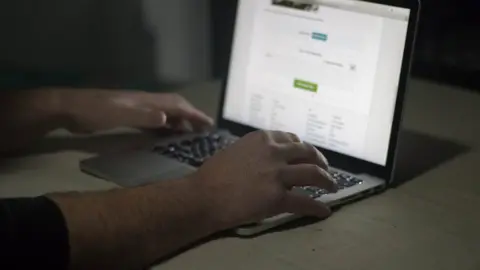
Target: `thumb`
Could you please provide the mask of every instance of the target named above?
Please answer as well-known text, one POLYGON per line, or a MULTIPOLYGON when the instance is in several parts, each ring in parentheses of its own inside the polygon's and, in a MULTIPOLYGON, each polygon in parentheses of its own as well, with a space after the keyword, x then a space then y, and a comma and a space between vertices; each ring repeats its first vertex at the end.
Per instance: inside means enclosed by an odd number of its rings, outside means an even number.
POLYGON ((321 218, 322 219, 329 217, 331 214, 331 210, 324 204, 309 197, 309 196, 292 191, 289 191, 285 200, 284 211, 290 213, 321 218))

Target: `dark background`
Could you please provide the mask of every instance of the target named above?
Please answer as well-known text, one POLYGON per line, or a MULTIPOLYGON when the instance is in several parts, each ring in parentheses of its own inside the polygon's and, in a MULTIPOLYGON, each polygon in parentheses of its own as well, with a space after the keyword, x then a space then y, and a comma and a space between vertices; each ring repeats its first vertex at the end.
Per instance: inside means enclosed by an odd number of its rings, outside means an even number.
MULTIPOLYGON (((105 87, 151 90, 170 90, 178 84, 209 80, 214 78, 223 78, 228 67, 228 59, 235 17, 236 0, 179 0, 171 1, 145 0, 141 1, 123 0, 52 0, 46 1, 26 0, 0 1, 0 89, 34 88, 44 86, 105 87)), ((412 76, 459 86, 480 92, 480 45, 479 33, 480 19, 480 0, 422 0, 422 8, 412 76)))
MULTIPOLYGON (((412 74, 415 77, 463 87, 480 93, 480 40, 478 36, 480 32, 480 1, 476 0, 423 0, 417 41, 412 74)), ((212 27, 213 41, 213 74, 217 77, 223 77, 228 66, 228 57, 232 36, 235 14, 236 0, 211 0, 212 27)))

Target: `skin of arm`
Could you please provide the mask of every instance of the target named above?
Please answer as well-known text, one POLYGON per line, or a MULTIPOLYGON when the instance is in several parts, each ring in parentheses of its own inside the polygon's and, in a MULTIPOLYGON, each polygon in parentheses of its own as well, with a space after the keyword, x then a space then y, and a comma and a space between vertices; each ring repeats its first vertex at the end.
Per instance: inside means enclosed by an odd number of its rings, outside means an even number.
POLYGON ((0 94, 0 129, 2 132, 0 143, 0 154, 8 154, 29 145, 53 130, 64 127, 68 121, 68 117, 61 106, 60 97, 56 91, 50 90, 24 90, 22 91, 7 91, 0 94))
POLYGON ((325 218, 332 214, 328 207, 316 201, 307 195, 294 192, 292 188, 296 186, 317 186, 333 192, 338 191, 335 182, 327 172, 328 162, 325 158, 315 147, 302 143, 297 136, 280 132, 269 132, 260 131, 247 135, 224 151, 220 152, 211 158, 193 174, 180 180, 162 181, 152 185, 135 188, 94 193, 50 195, 62 211, 69 231, 71 269, 141 269, 178 251, 183 248, 215 233, 284 213, 292 213, 325 218))
POLYGON ((61 194, 49 196, 60 208, 64 214, 69 231, 71 255, 71 269, 140 269, 151 266, 152 263, 177 251, 181 248, 189 245, 216 232, 226 229, 211 214, 216 212, 207 203, 208 195, 201 192, 199 188, 194 186, 194 182, 186 178, 180 180, 163 182, 155 185, 123 190, 113 190, 104 192, 77 194, 61 194))

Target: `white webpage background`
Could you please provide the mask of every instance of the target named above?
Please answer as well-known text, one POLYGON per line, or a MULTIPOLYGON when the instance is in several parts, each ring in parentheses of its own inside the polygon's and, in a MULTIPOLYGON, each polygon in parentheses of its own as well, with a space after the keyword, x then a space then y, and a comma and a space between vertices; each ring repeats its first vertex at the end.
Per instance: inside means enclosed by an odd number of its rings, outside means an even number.
POLYGON ((304 140, 324 148, 382 165, 386 164, 390 132, 407 27, 407 22, 398 21, 380 17, 321 6, 316 13, 271 5, 271 0, 244 0, 240 1, 224 113, 224 118, 261 129, 280 130, 297 133, 304 140), (317 93, 294 88, 294 79, 301 79, 318 85, 317 93), (312 39, 312 32, 328 34, 327 42, 312 39))
MULTIPOLYGON (((313 13, 270 5, 271 1, 258 1, 250 54, 248 83, 259 87, 263 87, 289 95, 296 99, 313 99, 322 106, 328 106, 350 110, 367 116, 369 112, 378 60, 382 29, 382 18, 350 12, 322 6, 317 13, 313 13), (318 94, 305 96, 303 92, 292 88, 294 79, 302 79, 319 85, 318 94), (324 33, 329 36, 326 42, 313 39, 311 33, 324 33), (351 65, 355 66, 355 71, 350 70, 351 65)), ((248 87, 249 91, 256 91, 248 87)))

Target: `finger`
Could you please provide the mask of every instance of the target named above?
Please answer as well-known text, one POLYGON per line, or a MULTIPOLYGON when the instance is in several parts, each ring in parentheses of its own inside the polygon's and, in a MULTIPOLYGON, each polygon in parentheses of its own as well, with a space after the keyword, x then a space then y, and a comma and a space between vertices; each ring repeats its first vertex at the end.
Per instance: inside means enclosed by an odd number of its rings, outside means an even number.
POLYGON ((329 217, 332 213, 330 209, 324 204, 309 197, 309 196, 297 193, 293 191, 289 191, 285 199, 283 207, 284 212, 306 216, 310 216, 317 217, 323 219, 329 217))
POLYGON ((165 111, 169 117, 184 119, 188 120, 192 125, 200 127, 210 127, 214 125, 213 119, 198 109, 189 102, 184 98, 177 94, 157 94, 152 97, 154 107, 155 105, 160 110, 165 111))
POLYGON ((328 172, 321 168, 315 165, 307 164, 300 164, 298 165, 293 165, 287 166, 280 170, 280 181, 289 189, 296 187, 311 186, 321 188, 331 192, 338 192, 338 187, 335 180, 333 178, 328 172))
POLYGON ((194 128, 190 122, 184 119, 179 119, 171 123, 171 125, 172 129, 177 130, 183 132, 193 132, 194 130, 194 128))
POLYGON ((156 110, 150 109, 141 109, 138 108, 134 109, 130 109, 123 111, 121 115, 119 115, 121 121, 123 125, 126 125, 130 127, 141 128, 157 128, 164 127, 167 123, 167 116, 164 112, 156 110))
POLYGON ((272 138, 275 142, 280 144, 289 143, 300 143, 301 141, 299 137, 296 134, 288 132, 278 131, 271 131, 270 134, 272 138))
POLYGON ((201 111, 197 109, 192 105, 186 101, 185 101, 180 104, 175 105, 177 106, 169 107, 166 112, 173 117, 187 120, 193 125, 200 128, 205 127, 210 127, 214 125, 214 120, 201 111))
POLYGON ((329 171, 329 164, 326 158, 317 148, 310 144, 306 143, 289 143, 291 144, 286 144, 279 147, 279 152, 286 160, 290 164, 300 164, 304 163, 317 165, 323 169, 329 171))
POLYGON ((291 141, 295 143, 301 143, 302 141, 299 136, 293 133, 287 132, 286 135, 289 139, 290 138, 291 141))
POLYGON ((196 130, 201 129, 205 127, 212 127, 214 124, 214 120, 206 114, 195 108, 191 107, 192 108, 187 108, 182 111, 180 111, 180 115, 178 115, 191 123, 196 130))

